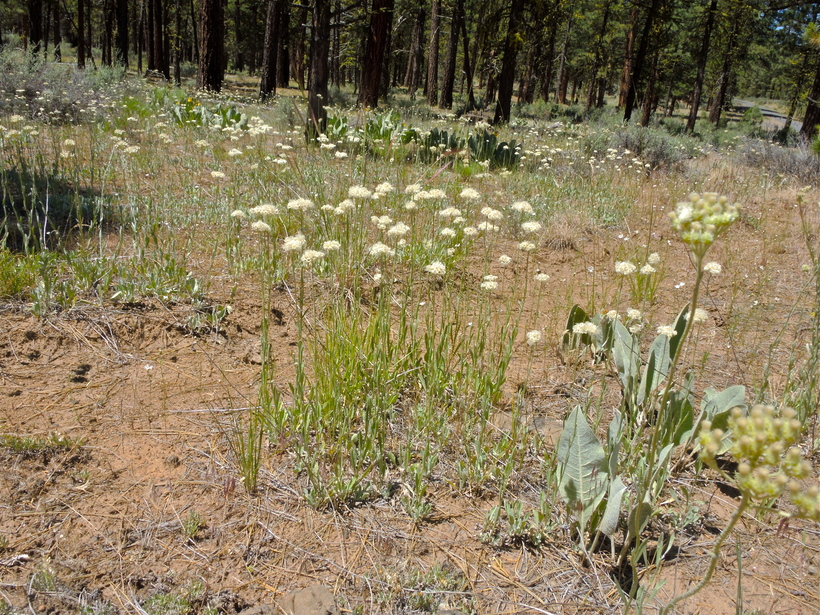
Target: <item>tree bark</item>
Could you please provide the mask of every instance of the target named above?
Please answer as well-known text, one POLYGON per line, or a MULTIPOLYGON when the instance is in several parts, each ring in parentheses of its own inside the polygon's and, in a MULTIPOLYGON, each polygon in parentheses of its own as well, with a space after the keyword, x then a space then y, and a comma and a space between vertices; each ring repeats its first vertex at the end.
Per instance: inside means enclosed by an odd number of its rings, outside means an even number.
POLYGON ((444 72, 439 107, 446 109, 451 109, 453 104, 453 92, 454 86, 459 37, 461 29, 461 23, 464 19, 462 3, 456 2, 453 8, 450 35, 448 42, 447 53, 445 60, 444 72))
POLYGON ((625 103, 624 122, 629 122, 635 104, 637 89, 642 74, 647 52, 649 47, 649 41, 654 21, 659 9, 662 0, 653 0, 647 12, 646 18, 638 50, 631 71, 625 103))
POLYGON ((630 13, 630 28, 627 35, 626 40, 624 56, 624 63, 621 75, 621 81, 619 91, 618 109, 625 107, 630 81, 630 77, 632 70, 632 58, 634 51, 634 44, 637 32, 639 12, 637 8, 633 8, 630 13))
POLYGON ((464 64, 465 79, 467 83, 468 105, 468 112, 478 107, 475 99, 473 85, 473 68, 470 61, 469 42, 464 7, 464 0, 457 0, 461 6, 461 11, 462 17, 461 22, 463 46, 464 64))
POLYGON ((569 81, 569 77, 566 65, 567 63, 567 57, 571 33, 574 21, 574 13, 571 12, 567 24, 567 28, 562 46, 558 74, 558 86, 556 89, 556 101, 560 104, 566 104, 566 98, 567 86, 569 81))
POLYGON ((710 44, 711 34, 717 10, 717 0, 712 0, 708 9, 698 61, 696 79, 693 90, 690 112, 685 129, 686 132, 693 133, 695 127, 698 115, 706 72, 708 55, 710 44))
POLYGON ((440 0, 432 0, 431 9, 431 22, 428 55, 428 63, 426 93, 427 102, 431 107, 436 104, 438 97, 438 73, 440 30, 440 17, 441 5, 440 0))
POLYGON ((549 102, 550 95, 553 78, 554 56, 555 45, 557 34, 557 19, 555 19, 550 27, 550 31, 546 51, 546 57, 544 61, 544 65, 542 87, 542 98, 544 102, 549 102))
POLYGON ((809 140, 813 139, 816 133, 818 123, 820 123, 820 61, 818 64, 813 84, 807 99, 808 101, 807 107, 800 132, 800 134, 804 139, 809 140))
POLYGON ((520 46, 520 37, 518 33, 519 23, 524 9, 524 0, 510 0, 510 12, 502 62, 502 68, 499 77, 498 100, 492 124, 508 123, 511 115, 511 103, 515 77, 516 59, 520 46))
POLYGON ((740 27, 740 17, 733 21, 731 28, 724 55, 724 59, 718 79, 718 88, 712 103, 709 113, 709 121, 717 126, 721 118, 723 107, 726 101, 726 95, 730 84, 734 61, 735 46, 740 27))
POLYGON ((373 0, 370 18, 370 24, 365 49, 360 92, 358 101, 360 105, 373 108, 377 107, 378 103, 385 52, 387 48, 388 37, 392 21, 393 7, 393 0, 373 0))
POLYGON ((599 84, 598 79, 598 75, 602 62, 603 45, 607 30, 611 6, 611 0, 607 0, 599 32, 599 36, 594 51, 594 59, 590 79, 586 107, 586 111, 589 111, 592 107, 596 105, 599 84))
POLYGON ((62 59, 61 54, 61 17, 59 5, 59 2, 55 1, 52 5, 53 15, 53 46, 54 44, 53 58, 55 62, 61 62, 62 59))
POLYGON ((308 113, 306 129, 306 136, 310 142, 326 130, 327 116, 325 109, 328 97, 328 61, 330 37, 330 0, 314 0, 312 12, 312 19, 309 74, 308 79, 308 113))
POLYGON ((416 92, 420 84, 422 69, 424 59, 423 50, 423 41, 424 29, 426 21, 426 9, 422 6, 416 10, 412 42, 410 52, 410 56, 405 77, 405 85, 408 89, 408 93, 413 100, 416 92))
POLYGON ((85 42, 84 38, 85 18, 85 0, 78 0, 77 7, 77 34, 78 38, 77 47, 77 66, 81 69, 85 68, 85 42))
POLYGON ((290 74, 290 2, 279 2, 279 31, 277 57, 278 64, 276 73, 277 87, 286 88, 289 86, 290 74))
POLYGON ((197 79, 197 88, 217 92, 221 90, 224 78, 224 19, 223 6, 221 0, 202 0, 200 16, 200 49, 197 79))
POLYGON ((260 98, 264 100, 276 94, 279 38, 279 23, 280 9, 278 0, 268 0, 262 67, 260 85, 260 98))
POLYGON ((117 26, 116 49, 116 60, 119 65, 126 67, 128 66, 128 0, 116 0, 116 14, 117 26))
POLYGON ((43 38, 43 5, 42 0, 27 0, 28 16, 28 41, 31 53, 34 57, 40 53, 43 38))

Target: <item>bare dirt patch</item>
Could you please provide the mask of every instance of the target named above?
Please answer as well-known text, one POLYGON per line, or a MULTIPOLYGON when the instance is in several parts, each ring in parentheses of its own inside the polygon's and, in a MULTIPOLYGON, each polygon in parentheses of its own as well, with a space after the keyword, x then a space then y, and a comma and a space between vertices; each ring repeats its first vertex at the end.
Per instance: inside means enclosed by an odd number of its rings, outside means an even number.
MULTIPOLYGON (((196 336, 185 327, 187 308, 150 302, 126 306, 84 307, 38 320, 20 306, 7 306, 0 315, 0 431, 32 442, 21 450, 0 446, 0 546, 0 595, 15 612, 235 612, 275 600, 294 589, 321 583, 335 591, 342 612, 428 612, 446 608, 493 613, 564 613, 609 612, 619 604, 606 548, 585 563, 564 521, 541 549, 492 548, 478 539, 493 498, 462 494, 447 479, 432 482, 433 520, 415 526, 398 503, 397 491, 354 509, 317 511, 304 504, 302 478, 294 474, 288 452, 273 446, 265 457, 258 492, 247 495, 226 442, 233 418, 255 403, 260 367, 260 304, 253 286, 241 289, 220 332, 196 336)), ((786 372, 792 345, 771 346, 783 325, 789 338, 798 340, 810 316, 803 289, 805 252, 789 194, 751 203, 727 242, 711 256, 723 263, 726 274, 710 282, 703 302, 711 317, 688 361, 707 387, 743 383, 752 391, 768 363, 775 398, 786 372), (797 306, 791 323, 784 322, 791 306, 797 306)), ((570 303, 586 303, 597 282, 616 288, 619 281, 610 273, 613 260, 637 242, 664 249, 664 275, 651 316, 654 322, 666 323, 685 302, 692 269, 663 222, 656 231, 641 227, 590 231, 561 226, 535 255, 535 266, 551 274, 551 291, 539 304, 540 315, 550 320, 552 338, 532 361, 522 333, 506 385, 510 398, 529 373, 524 421, 555 441, 565 414, 600 376, 600 367, 560 355, 555 345, 570 303)), ((797 522, 781 528, 776 513, 747 518, 739 530, 743 609, 764 612, 817 613, 820 534, 817 527, 797 522)), ((670 498, 654 532, 670 531, 676 514, 692 516, 663 565, 661 597, 677 594, 704 572, 710 546, 736 504, 735 494, 723 492, 708 473, 695 477, 691 463, 670 488, 670 498)), ((735 613, 738 593, 737 547, 729 541, 713 584, 680 610, 689 613, 735 613)), ((287 392, 295 335, 295 313, 290 294, 278 288, 271 320, 279 388, 287 392)), ((510 416, 503 407, 493 419, 499 430, 510 429, 510 416)), ((228 303, 228 289, 212 288, 213 301, 228 303)), ((531 476, 519 489, 535 491, 543 477, 531 476)), ((612 379, 607 399, 613 400, 618 386, 612 379)))

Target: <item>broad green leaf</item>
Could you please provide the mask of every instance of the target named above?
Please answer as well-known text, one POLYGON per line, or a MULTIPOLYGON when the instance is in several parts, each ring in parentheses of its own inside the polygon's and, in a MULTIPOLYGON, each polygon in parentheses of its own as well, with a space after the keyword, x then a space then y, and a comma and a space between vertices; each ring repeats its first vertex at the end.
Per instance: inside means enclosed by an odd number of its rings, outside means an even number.
MULTIPOLYGON (((590 321, 589 316, 583 308, 576 304, 570 310, 562 343, 564 348, 570 348, 574 346, 573 342, 575 338, 573 334, 573 329, 574 325, 590 321)), ((592 342, 591 336, 586 334, 577 337, 578 341, 583 344, 590 345, 592 342)))
POLYGON ((637 402, 641 406, 654 390, 656 390, 667 376, 671 364, 670 355, 670 338, 664 335, 658 335, 650 347, 648 362, 644 370, 638 393, 637 402))
POLYGON ((608 469, 610 477, 617 474, 618 463, 622 436, 623 438, 622 423, 622 417, 620 412, 615 411, 613 418, 608 428, 607 439, 608 459, 608 469))
POLYGON ((612 537, 617 530, 618 523, 623 495, 627 488, 620 476, 616 476, 610 483, 606 507, 598 529, 607 536, 612 537))
POLYGON ((688 303, 677 316, 673 326, 675 333, 669 341, 669 353, 670 361, 674 361, 674 360, 681 348, 680 344, 682 340, 683 333, 686 326, 686 316, 690 308, 688 303))
POLYGON ((578 522, 582 534, 585 530, 587 522, 604 497, 608 480, 606 469, 606 456, 603 448, 588 424, 585 415, 579 405, 570 414, 566 421, 558 443, 557 454, 560 476, 559 491, 578 522))

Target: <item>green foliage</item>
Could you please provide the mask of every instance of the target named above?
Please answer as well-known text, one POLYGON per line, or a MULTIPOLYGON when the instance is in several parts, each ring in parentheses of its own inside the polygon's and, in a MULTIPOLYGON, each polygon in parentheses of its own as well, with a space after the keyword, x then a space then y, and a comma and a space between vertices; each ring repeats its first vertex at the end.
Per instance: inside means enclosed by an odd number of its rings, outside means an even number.
POLYGON ((248 125, 248 119, 246 115, 237 110, 235 106, 219 104, 209 109, 199 101, 191 97, 183 98, 183 100, 179 100, 170 106, 169 111, 173 120, 180 126, 217 127, 221 129, 228 128, 237 128, 247 131, 248 125))
POLYGON ((470 135, 466 141, 471 154, 472 159, 480 162, 489 161, 490 169, 505 168, 510 169, 518 167, 520 160, 520 146, 513 140, 509 142, 499 142, 498 135, 485 129, 481 132, 470 135))

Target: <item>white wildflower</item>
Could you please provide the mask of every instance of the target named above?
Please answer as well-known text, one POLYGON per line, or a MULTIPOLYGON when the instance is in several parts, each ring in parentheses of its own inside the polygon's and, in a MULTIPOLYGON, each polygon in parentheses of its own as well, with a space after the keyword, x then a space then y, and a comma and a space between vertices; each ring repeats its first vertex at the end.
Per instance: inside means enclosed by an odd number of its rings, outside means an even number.
POLYGON ((304 235, 300 233, 292 236, 288 236, 283 240, 282 250, 285 252, 296 251, 300 251, 304 246, 306 241, 304 235))

